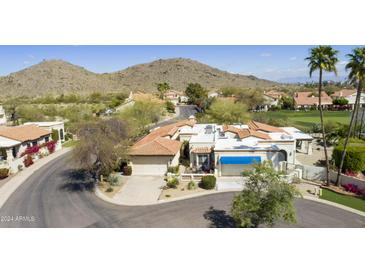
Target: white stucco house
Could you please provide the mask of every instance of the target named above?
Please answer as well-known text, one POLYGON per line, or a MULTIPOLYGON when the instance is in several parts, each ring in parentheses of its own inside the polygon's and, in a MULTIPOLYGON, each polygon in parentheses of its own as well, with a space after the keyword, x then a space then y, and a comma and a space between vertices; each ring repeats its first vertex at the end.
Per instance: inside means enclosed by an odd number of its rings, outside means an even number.
POLYGON ((35 125, 52 133, 53 130, 56 130, 58 132, 59 140, 57 143, 57 149, 58 149, 62 148, 62 144, 65 140, 65 136, 64 123, 63 121, 48 121, 44 122, 28 122, 23 125, 35 125))
POLYGON ((285 97, 285 93, 277 91, 272 90, 267 92, 265 90, 263 94, 264 103, 258 106, 258 110, 263 111, 268 111, 270 108, 275 107, 280 105, 280 100, 284 95, 285 97))
MULTIPOLYGON (((331 96, 333 99, 344 98, 348 100, 348 103, 351 107, 353 110, 355 104, 357 92, 355 89, 344 89, 339 91, 338 91, 333 94, 331 96)), ((365 106, 365 93, 363 92, 361 93, 360 102, 360 106, 364 108, 365 106)))
POLYGON ((292 127, 280 128, 252 121, 245 125, 197 124, 194 117, 190 117, 189 119, 178 123, 156 129, 133 146, 130 154, 133 174, 164 174, 169 166, 177 165, 182 142, 188 142, 190 161, 190 168, 197 173, 213 173, 217 176, 239 176, 243 170, 250 169, 254 164, 267 160, 271 160, 276 168, 279 168, 279 163, 284 161, 295 164, 295 154, 298 149, 310 155, 312 151, 312 137, 292 127))
POLYGON ((3 106, 0 105, 0 125, 6 125, 7 121, 6 114, 4 109, 3 106))
POLYGON ((47 155, 58 149, 54 142, 52 144, 51 132, 38 126, 29 124, 31 125, 11 126, 0 126, 0 168, 5 168, 9 169, 10 173, 16 173, 25 166, 24 160, 30 154, 32 158, 35 162, 39 158, 47 155))

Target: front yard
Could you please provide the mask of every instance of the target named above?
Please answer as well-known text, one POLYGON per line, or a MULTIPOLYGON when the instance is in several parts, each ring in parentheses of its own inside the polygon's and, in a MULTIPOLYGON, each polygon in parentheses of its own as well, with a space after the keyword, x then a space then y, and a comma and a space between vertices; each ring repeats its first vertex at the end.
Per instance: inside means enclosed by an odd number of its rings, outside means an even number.
POLYGON ((98 185, 99 190, 105 195, 110 198, 113 198, 123 187, 125 183, 125 181, 122 176, 114 174, 113 177, 114 175, 117 179, 117 181, 116 182, 112 184, 106 180, 101 181, 98 185))
POLYGON ((181 197, 199 193, 212 193, 216 191, 214 190, 206 190, 198 186, 198 183, 196 183, 196 188, 190 189, 188 187, 189 181, 181 181, 176 188, 171 188, 163 189, 159 198, 159 200, 164 200, 168 199, 181 197))
POLYGON ((333 191, 326 189, 322 189, 322 196, 320 196, 320 198, 326 200, 340 204, 359 210, 365 212, 365 199, 358 197, 351 196, 337 193, 333 191))

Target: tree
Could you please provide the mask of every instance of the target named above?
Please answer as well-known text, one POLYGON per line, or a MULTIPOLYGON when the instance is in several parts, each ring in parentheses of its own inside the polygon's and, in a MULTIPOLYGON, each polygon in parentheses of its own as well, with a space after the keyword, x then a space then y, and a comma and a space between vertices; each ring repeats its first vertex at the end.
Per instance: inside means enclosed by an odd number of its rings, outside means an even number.
POLYGON ((187 96, 189 100, 189 103, 197 105, 199 107, 204 109, 207 108, 206 102, 208 101, 208 91, 199 84, 197 83, 189 83, 185 91, 185 93, 187 96))
POLYGON ((353 129, 354 120, 357 118, 357 109, 359 108, 360 104, 361 93, 365 79, 365 47, 361 48, 355 48, 352 54, 348 54, 349 62, 346 66, 346 70, 350 70, 348 77, 351 83, 357 85, 357 93, 355 103, 354 110, 352 114, 349 126, 349 130, 343 145, 343 149, 340 164, 338 165, 338 169, 336 181, 336 185, 339 185, 340 177, 345 159, 347 146, 353 129))
POLYGON ((308 61, 309 73, 310 77, 312 77, 313 72, 319 70, 318 96, 319 98, 319 108, 321 125, 323 142, 324 151, 325 155, 326 169, 326 182, 328 186, 330 182, 329 173, 329 164, 327 147, 326 140, 326 136, 325 132, 323 115, 322 102, 322 81, 323 71, 329 72, 333 72, 337 75, 336 64, 338 61, 337 55, 338 51, 329 46, 317 46, 319 47, 312 48, 310 52, 310 56, 304 59, 308 61))
POLYGON ((166 101, 166 110, 170 113, 175 113, 175 105, 170 101, 166 101))
POLYGON ((162 82, 164 83, 158 83, 157 85, 157 89, 159 93, 159 98, 162 99, 163 99, 166 92, 167 91, 171 89, 168 83, 166 82, 162 82))
POLYGON ((238 227, 255 228, 263 225, 274 226, 277 221, 282 219, 287 222, 296 223, 296 215, 294 205, 294 198, 300 196, 300 194, 293 184, 289 184, 283 180, 279 173, 274 169, 270 161, 266 161, 256 165, 253 171, 248 173, 248 179, 243 190, 239 194, 234 197, 231 210, 231 214, 237 226, 238 227))
POLYGON ((239 102, 246 104, 249 110, 250 109, 251 110, 256 109, 257 106, 262 105, 265 101, 263 94, 260 90, 242 90, 236 94, 236 101, 239 102))
POLYGON ((73 156, 80 166, 89 172, 95 180, 99 179, 101 174, 108 175, 116 166, 119 159, 125 157, 127 148, 127 127, 125 122, 116 118, 112 118, 112 119, 87 122, 81 125, 80 126, 77 134, 80 140, 73 151, 73 156))
POLYGON ((280 99, 280 103, 282 107, 282 109, 287 109, 291 110, 294 109, 294 101, 293 97, 285 96, 284 96, 280 99))
POLYGON ((247 105, 237 102, 236 103, 231 100, 223 99, 216 99, 212 104, 209 109, 206 110, 206 119, 211 122, 222 124, 227 124, 244 123, 250 120, 250 116, 247 110, 247 105))
POLYGON ((333 104, 336 105, 343 106, 348 105, 349 101, 345 98, 337 98, 333 100, 333 104))

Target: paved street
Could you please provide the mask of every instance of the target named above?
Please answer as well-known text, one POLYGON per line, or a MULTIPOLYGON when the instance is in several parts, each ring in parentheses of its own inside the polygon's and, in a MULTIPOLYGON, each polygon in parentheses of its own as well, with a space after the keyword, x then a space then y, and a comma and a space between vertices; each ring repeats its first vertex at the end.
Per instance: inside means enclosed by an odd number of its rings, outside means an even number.
POLYGON ((179 108, 179 115, 171 119, 157 123, 151 128, 154 128, 159 127, 174 123, 180 120, 183 120, 188 118, 189 116, 194 115, 195 115, 197 111, 195 105, 181 105, 176 107, 177 108, 179 108))
MULTIPOLYGON (((0 210, 1 221, 0 227, 229 227, 233 226, 231 218, 227 214, 234 193, 222 193, 169 203, 152 206, 142 206, 132 207, 112 205, 97 198, 91 190, 92 184, 83 174, 74 171, 70 153, 69 153, 49 163, 37 171, 17 189, 0 210), (23 216, 23 220, 19 220, 18 216, 23 216)), ((296 200, 298 219, 297 227, 365 227, 365 218, 334 207, 306 200, 296 200)), ((284 223, 278 227, 288 227, 284 223)))

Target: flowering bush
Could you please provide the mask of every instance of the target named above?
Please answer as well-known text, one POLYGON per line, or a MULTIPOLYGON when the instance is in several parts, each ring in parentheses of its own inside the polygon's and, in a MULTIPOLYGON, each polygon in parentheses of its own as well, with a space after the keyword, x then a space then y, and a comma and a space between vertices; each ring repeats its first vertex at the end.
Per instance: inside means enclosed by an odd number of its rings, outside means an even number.
MULTIPOLYGON (((350 183, 348 184, 343 185, 344 189, 349 192, 357 194, 361 194, 362 191, 357 187, 359 186, 350 183)), ((363 191, 365 191, 364 189, 363 191)))
POLYGON ((54 152, 56 147, 56 141, 52 140, 53 141, 50 141, 46 143, 45 144, 45 145, 47 148, 50 154, 54 152))
POLYGON ((358 173, 350 170, 346 170, 345 175, 353 177, 357 177, 358 173))
POLYGON ((31 155, 28 154, 23 161, 25 167, 27 167, 33 164, 33 160, 31 155))
POLYGON ((39 152, 40 147, 38 145, 34 145, 36 146, 27 147, 25 151, 21 154, 21 157, 25 155, 32 155, 39 152))

